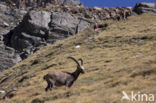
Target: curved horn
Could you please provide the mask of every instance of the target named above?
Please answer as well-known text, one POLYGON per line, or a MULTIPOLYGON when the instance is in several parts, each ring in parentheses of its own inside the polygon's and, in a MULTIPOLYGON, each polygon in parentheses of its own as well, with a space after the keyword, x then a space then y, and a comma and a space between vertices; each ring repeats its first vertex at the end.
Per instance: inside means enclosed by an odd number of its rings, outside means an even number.
POLYGON ((80 66, 79 62, 73 57, 67 57, 70 59, 74 60, 77 64, 79 66, 80 66))
POLYGON ((81 65, 85 64, 84 63, 82 59, 80 58, 79 60, 81 61, 81 65))

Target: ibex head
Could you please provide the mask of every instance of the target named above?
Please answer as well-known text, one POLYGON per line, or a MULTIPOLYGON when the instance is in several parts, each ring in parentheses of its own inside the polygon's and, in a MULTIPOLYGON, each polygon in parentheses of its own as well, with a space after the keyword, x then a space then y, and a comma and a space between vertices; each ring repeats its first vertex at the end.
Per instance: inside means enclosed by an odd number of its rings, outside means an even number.
POLYGON ((82 72, 84 74, 85 73, 83 64, 84 64, 82 59, 80 57, 79 62, 80 60, 81 64, 77 61, 79 60, 76 60, 76 59, 72 57, 67 57, 75 61, 77 65, 77 70, 79 70, 81 74, 82 72))

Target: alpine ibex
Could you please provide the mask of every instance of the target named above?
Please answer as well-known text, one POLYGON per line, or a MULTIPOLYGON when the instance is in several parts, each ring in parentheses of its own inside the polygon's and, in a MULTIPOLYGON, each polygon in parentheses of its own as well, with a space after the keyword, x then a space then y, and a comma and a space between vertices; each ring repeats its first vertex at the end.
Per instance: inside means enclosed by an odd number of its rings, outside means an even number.
POLYGON ((76 59, 72 57, 68 57, 68 58, 73 60, 77 64, 77 68, 73 73, 65 72, 52 72, 45 75, 44 75, 43 79, 47 81, 47 88, 46 86, 45 91, 48 91, 50 89, 51 91, 54 85, 56 86, 60 86, 64 85, 67 87, 65 88, 70 88, 75 81, 76 81, 80 74, 80 73, 84 73, 83 61, 82 59, 78 59, 81 61, 81 65, 76 59))

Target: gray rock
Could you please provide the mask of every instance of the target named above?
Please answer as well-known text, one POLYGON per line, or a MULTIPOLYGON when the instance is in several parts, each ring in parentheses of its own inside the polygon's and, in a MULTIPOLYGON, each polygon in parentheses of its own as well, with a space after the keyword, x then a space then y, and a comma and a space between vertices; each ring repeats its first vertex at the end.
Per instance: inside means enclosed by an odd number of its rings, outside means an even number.
POLYGON ((4 41, 8 41, 10 40, 8 36, 8 40, 3 40, 5 39, 5 35, 9 33, 11 29, 15 27, 17 23, 18 22, 20 21, 17 21, 21 19, 17 19, 17 16, 23 16, 25 13, 25 11, 22 11, 22 12, 19 10, 12 11, 9 7, 2 3, 0 3, 0 72, 6 69, 11 67, 20 61, 21 61, 21 57, 18 55, 19 54, 15 52, 15 49, 10 47, 6 46, 4 41))
POLYGON ((52 13, 44 11, 38 11, 32 10, 26 14, 20 24, 15 28, 11 31, 4 37, 6 45, 11 47, 18 51, 21 58, 24 59, 28 57, 28 56, 32 54, 37 50, 48 44, 51 44, 59 40, 61 40, 73 35, 74 35, 79 32, 90 26, 94 22, 90 20, 77 17, 78 16, 73 16, 68 13, 64 13, 52 12, 52 13))
POLYGON ((0 71, 2 71, 8 68, 13 66, 15 64, 21 60, 18 55, 19 54, 16 54, 14 49, 9 47, 6 47, 1 41, 0 46, 0 71))
MULTIPOLYGON (((48 12, 44 11, 39 11, 37 12, 33 10, 31 11, 30 11, 28 15, 29 16, 29 20, 27 17, 28 22, 30 25, 29 26, 38 26, 40 28, 35 27, 35 28, 39 29, 43 29, 41 28, 45 29, 49 29, 48 23, 49 25, 50 21, 50 15, 52 15, 48 12)), ((27 27, 28 25, 26 23, 27 27)))
POLYGON ((12 9, 9 7, 5 5, 7 4, 0 3, 0 23, 2 20, 3 24, 4 24, 4 23, 9 25, 11 28, 11 26, 15 26, 18 22, 18 20, 21 20, 24 14, 25 16, 26 12, 25 10, 12 9))
POLYGON ((148 13, 156 13, 156 3, 137 3, 136 6, 135 6, 133 11, 137 13, 137 14, 148 13))

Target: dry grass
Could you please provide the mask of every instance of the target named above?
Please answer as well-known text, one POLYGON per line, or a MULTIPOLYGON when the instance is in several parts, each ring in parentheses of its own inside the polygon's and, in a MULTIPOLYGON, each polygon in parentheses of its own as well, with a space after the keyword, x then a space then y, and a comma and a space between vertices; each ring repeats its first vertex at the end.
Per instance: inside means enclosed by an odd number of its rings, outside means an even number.
POLYGON ((2 103, 121 103, 122 92, 123 90, 127 92, 133 91, 147 93, 156 93, 156 52, 156 15, 140 15, 142 16, 131 17, 126 21, 119 22, 115 22, 112 24, 105 30, 97 34, 92 29, 88 29, 81 33, 75 36, 69 38, 65 40, 57 42, 53 45, 45 47, 27 59, 10 69, 5 71, 0 74, 0 89, 17 88, 17 93, 16 91, 15 96, 9 99, 3 100, 0 101, 2 103), (51 71, 74 71, 76 65, 70 60, 65 58, 69 56, 73 56, 76 58, 83 58, 85 62, 86 74, 80 76, 80 77, 69 90, 65 90, 65 87, 56 87, 50 92, 45 93, 44 89, 47 83, 42 79, 42 76, 51 71), (81 48, 76 49, 75 46, 80 44, 81 48))

